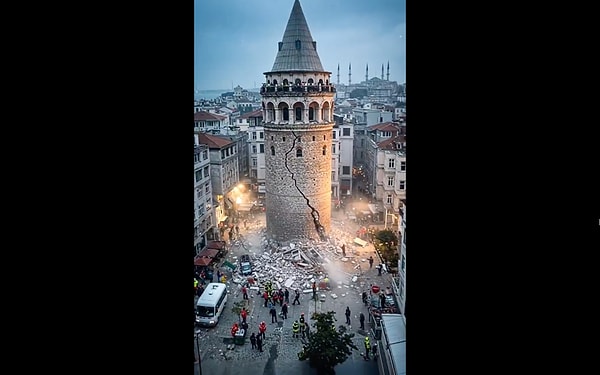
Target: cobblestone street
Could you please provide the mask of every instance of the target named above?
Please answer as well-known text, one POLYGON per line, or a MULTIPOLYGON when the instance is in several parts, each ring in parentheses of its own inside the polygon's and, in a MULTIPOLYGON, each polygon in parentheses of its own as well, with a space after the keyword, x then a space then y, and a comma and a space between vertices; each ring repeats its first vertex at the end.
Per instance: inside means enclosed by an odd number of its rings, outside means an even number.
MULTIPOLYGON (((201 353, 203 375, 262 374, 314 374, 307 361, 298 361, 297 354, 303 345, 301 339, 292 337, 292 324, 303 312, 312 329, 311 315, 315 310, 319 312, 336 311, 337 326, 345 323, 344 311, 348 305, 350 309, 352 326, 348 327, 350 332, 355 333, 354 342, 359 349, 344 363, 337 366, 335 370, 353 373, 378 374, 375 361, 365 362, 361 356, 365 332, 359 329, 359 315, 361 310, 367 319, 365 328, 369 331, 368 312, 361 299, 361 292, 368 289, 371 283, 376 283, 384 287, 389 283, 389 274, 378 276, 375 267, 379 262, 371 243, 363 248, 347 244, 347 261, 337 260, 330 263, 327 269, 334 271, 327 274, 331 280, 330 290, 319 291, 318 296, 325 295, 324 302, 311 300, 311 293, 301 294, 300 305, 292 305, 293 296, 292 292, 288 306, 288 319, 284 320, 278 315, 278 323, 272 323, 268 308, 264 306, 263 298, 250 290, 247 304, 249 329, 244 345, 235 345, 234 350, 228 350, 227 345, 233 343, 230 332, 232 324, 239 321, 237 315, 231 310, 235 302, 243 301, 240 285, 227 278, 228 302, 217 326, 213 328, 196 328, 199 338, 198 345, 201 353), (263 353, 251 348, 249 338, 252 332, 258 333, 258 324, 264 320, 267 324, 266 338, 263 343, 263 353), (361 264, 362 276, 352 277, 358 272, 351 260, 361 264), (371 255, 376 259, 371 270, 366 259, 371 255)), ((265 224, 265 217, 263 212, 255 217, 256 222, 251 224, 247 230, 240 228, 243 241, 243 245, 231 247, 226 259, 236 265, 236 258, 243 254, 261 255, 263 251, 261 235, 265 224)), ((353 233, 358 225, 345 223, 342 211, 335 211, 332 215, 332 237, 344 232, 353 237, 353 233)), ((194 372, 199 375, 197 363, 194 372)), ((277 304, 277 313, 281 309, 277 304)))

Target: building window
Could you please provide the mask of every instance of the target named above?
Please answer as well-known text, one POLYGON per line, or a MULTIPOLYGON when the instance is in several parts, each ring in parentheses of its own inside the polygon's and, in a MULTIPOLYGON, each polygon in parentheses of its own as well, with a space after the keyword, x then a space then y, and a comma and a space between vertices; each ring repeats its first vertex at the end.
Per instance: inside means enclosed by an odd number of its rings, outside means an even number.
POLYGON ((395 168, 395 159, 389 159, 388 162, 388 167, 391 168, 395 168))
POLYGON ((195 181, 198 182, 202 179, 202 170, 199 170, 195 172, 195 181))
POLYGON ((402 254, 401 261, 401 270, 404 274, 405 271, 405 269, 406 261, 405 256, 406 255, 402 254))
POLYGON ((336 139, 336 131, 334 130, 332 134, 333 139, 336 139))
POLYGON ((302 157, 303 156, 302 154, 302 150, 301 148, 297 148, 296 152, 296 156, 298 157, 302 157))
MULTIPOLYGON (((256 158, 252 158, 252 167, 257 167, 257 160, 256 158)), ((273 151, 274 153, 274 148, 273 151)))
POLYGON ((264 139, 264 132, 259 132, 259 139, 264 139))
POLYGON ((274 156, 275 154, 275 150, 274 146, 271 146, 271 155, 274 156))
POLYGON ((284 143, 286 141, 286 137, 284 137, 282 139, 284 143))
POLYGON ((344 128, 342 129, 343 133, 343 136, 350 136, 350 128, 344 128))
POLYGON ((302 119, 302 108, 300 107, 296 107, 295 110, 295 120, 297 121, 301 121, 302 119))
POLYGON ((387 195, 386 203, 390 205, 391 205, 393 201, 392 200, 392 195, 387 195))
POLYGON ((252 132, 252 139, 255 140, 257 139, 257 135, 256 132, 252 132))
POLYGON ((406 171, 406 161, 401 161, 400 164, 400 171, 406 171))
POLYGON ((204 175, 204 177, 209 177, 209 167, 207 167, 209 166, 205 167, 203 171, 204 175))
POLYGON ((283 119, 285 121, 289 121, 289 113, 288 108, 284 108, 282 109, 283 119))
POLYGON ((260 152, 261 154, 264 153, 264 144, 260 144, 259 147, 260 152))
POLYGON ((390 186, 394 186, 394 177, 392 176, 388 176, 388 181, 387 185, 390 186))
POLYGON ((208 151, 204 150, 206 151, 203 151, 202 156, 203 160, 209 159, 208 158, 208 151))
POLYGON ((399 189, 401 190, 405 190, 405 182, 406 181, 402 180, 400 181, 399 182, 399 189))
POLYGON ((274 136, 271 136, 271 141, 275 140, 274 139, 274 136))
POLYGON ((221 158, 224 159, 225 159, 225 150, 221 150, 221 158))
POLYGON ((323 140, 326 140, 326 135, 323 135, 323 140))
POLYGON ((257 149, 256 145, 252 145, 252 153, 255 154, 257 153, 257 149))
POLYGON ((322 151, 323 155, 326 155, 326 146, 323 146, 322 151))
POLYGON ((309 121, 315 121, 314 110, 314 108, 313 107, 309 107, 309 121))
POLYGON ((297 139, 298 142, 302 142, 302 140, 301 136, 298 136, 297 139))
POLYGON ((315 141, 316 137, 315 139, 315 136, 312 136, 312 141, 315 141))
POLYGON ((350 170, 350 166, 343 166, 342 169, 342 174, 345 175, 349 175, 351 173, 350 170))
POLYGON ((210 183, 206 183, 205 186, 205 194, 209 194, 210 192, 210 183))
POLYGON ((336 152, 336 146, 334 143, 332 146, 332 154, 335 154, 336 152))

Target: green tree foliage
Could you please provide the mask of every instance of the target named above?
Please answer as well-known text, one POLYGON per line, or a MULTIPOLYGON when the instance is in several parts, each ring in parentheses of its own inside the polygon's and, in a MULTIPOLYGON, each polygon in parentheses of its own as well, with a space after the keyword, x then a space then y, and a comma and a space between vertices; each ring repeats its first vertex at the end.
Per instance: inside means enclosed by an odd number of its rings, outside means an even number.
POLYGON ((375 233, 375 247, 380 253, 385 262, 394 267, 396 266, 399 257, 398 252, 398 238, 394 232, 390 230, 382 230, 375 233))
POLYGON ((354 333, 346 333, 346 326, 340 325, 336 330, 335 325, 335 311, 330 311, 326 313, 314 313, 310 319, 316 322, 312 324, 315 329, 310 329, 310 339, 298 356, 300 360, 309 360, 310 366, 316 369, 319 375, 330 375, 335 374, 334 367, 338 364, 343 363, 351 353, 351 349, 358 350, 352 341, 354 333))

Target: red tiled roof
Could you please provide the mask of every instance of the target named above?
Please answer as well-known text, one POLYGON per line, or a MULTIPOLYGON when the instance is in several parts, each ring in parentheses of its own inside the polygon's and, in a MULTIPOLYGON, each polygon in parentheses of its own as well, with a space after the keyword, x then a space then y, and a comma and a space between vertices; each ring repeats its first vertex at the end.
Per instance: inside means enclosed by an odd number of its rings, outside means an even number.
POLYGON ((214 120, 219 121, 226 119, 228 117, 224 116, 215 114, 204 111, 194 112, 194 121, 210 120, 214 120))
POLYGON ((378 147, 383 150, 395 150, 399 149, 395 145, 402 143, 406 143, 406 135, 399 135, 388 139, 387 139, 378 143, 378 147))
POLYGON ((200 132, 202 133, 198 133, 198 140, 199 144, 204 144, 211 148, 222 148, 233 143, 235 143, 228 138, 227 138, 200 132))
POLYGON ((252 117, 258 117, 262 118, 263 116, 262 109, 259 109, 254 111, 245 113, 239 117, 243 119, 244 119, 252 117))
POLYGON ((381 123, 369 126, 368 129, 370 131, 377 130, 382 131, 386 131, 395 132, 400 130, 400 126, 398 123, 392 122, 383 122, 385 123, 381 123))

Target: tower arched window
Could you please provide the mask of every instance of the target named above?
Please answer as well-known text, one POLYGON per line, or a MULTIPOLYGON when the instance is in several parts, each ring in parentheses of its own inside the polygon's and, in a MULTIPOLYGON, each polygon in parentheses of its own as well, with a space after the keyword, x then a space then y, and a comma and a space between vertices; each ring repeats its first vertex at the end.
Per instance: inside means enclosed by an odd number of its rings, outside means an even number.
POLYGON ((295 120, 297 121, 301 121, 302 119, 302 108, 300 107, 296 107, 295 110, 295 120))
POLYGON ((275 78, 273 81, 273 85, 277 85, 278 83, 278 82, 275 78))
POLYGON ((323 155, 327 155, 326 154, 327 147, 325 146, 323 146, 322 151, 323 155))
POLYGON ((315 141, 316 140, 315 136, 312 136, 312 141, 315 141))
POLYGON ((326 140, 326 136, 324 134, 323 136, 323 140, 326 140))
POLYGON ((301 42, 300 40, 296 40, 295 43, 295 48, 298 50, 302 49, 301 48, 301 42))
POLYGON ((311 78, 308 79, 308 84, 311 85, 314 83, 314 80, 311 78))
POLYGON ((303 156, 302 154, 302 150, 301 148, 297 148, 296 152, 296 156, 298 157, 302 157, 303 156))
POLYGON ((288 85, 288 80, 286 79, 283 80, 283 85, 286 86, 288 85))
POLYGON ((313 107, 309 107, 309 121, 315 121, 315 112, 313 107))
POLYGON ((271 146, 271 155, 274 156, 275 154, 275 150, 274 146, 271 146))
POLYGON ((298 77, 296 80, 295 78, 295 83, 296 85, 300 85, 301 83, 301 81, 298 77))

